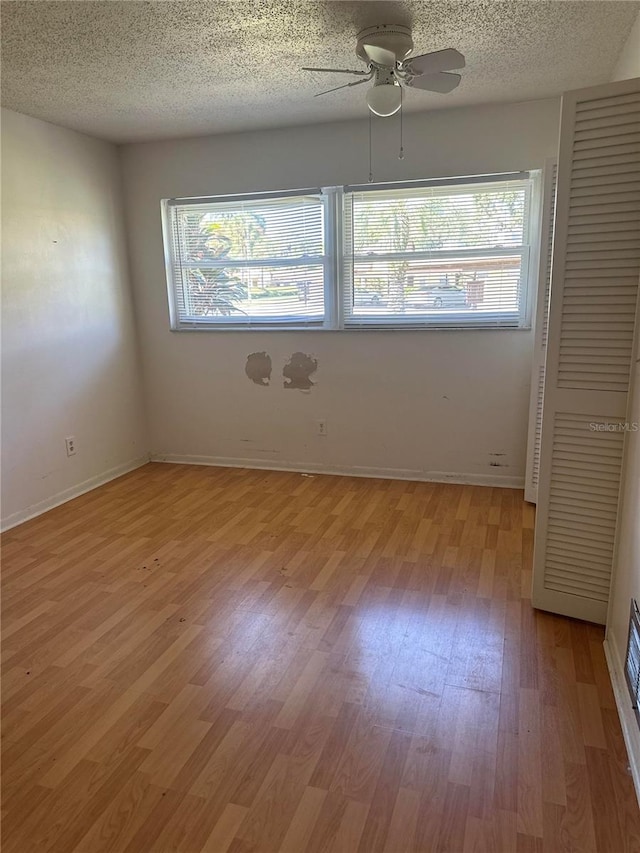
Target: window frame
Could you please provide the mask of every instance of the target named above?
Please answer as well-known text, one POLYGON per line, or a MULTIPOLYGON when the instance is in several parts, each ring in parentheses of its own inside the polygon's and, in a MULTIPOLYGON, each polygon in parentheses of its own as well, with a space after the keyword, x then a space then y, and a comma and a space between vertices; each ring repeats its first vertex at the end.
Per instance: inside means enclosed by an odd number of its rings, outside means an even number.
MULTIPOLYGON (((534 208, 533 199, 536 194, 535 176, 533 172, 494 176, 476 176, 464 178, 447 178, 410 182, 349 186, 344 189, 345 202, 352 193, 380 192, 406 189, 410 190, 444 186, 459 187, 461 194, 467 187, 495 183, 526 182, 523 231, 526 239, 521 246, 515 248, 446 250, 433 249, 409 252, 389 252, 372 255, 344 256, 344 266, 351 265, 351 272, 344 275, 345 285, 343 289, 344 311, 344 329, 425 329, 466 329, 531 328, 531 317, 530 278, 532 271, 531 264, 534 253, 534 241, 532 231, 534 208), (349 280, 353 283, 353 266, 355 260, 378 262, 407 260, 472 259, 479 256, 503 258, 509 256, 520 258, 520 296, 517 309, 508 315, 498 311, 484 313, 479 317, 466 311, 448 311, 445 316, 427 312, 402 316, 365 314, 353 315, 353 286, 348 286, 349 280)), ((343 227, 348 217, 343 213, 343 227)))
MULTIPOLYGON (((378 183, 203 197, 162 199, 161 204, 162 226, 170 325, 171 331, 320 331, 485 330, 526 330, 531 328, 532 306, 540 244, 541 170, 399 182, 378 183), (353 316, 353 259, 345 255, 345 204, 352 193, 405 189, 409 190, 442 186, 471 186, 475 184, 504 183, 510 181, 526 181, 524 236, 529 239, 521 247, 483 251, 482 256, 520 256, 520 297, 517 311, 505 318, 496 312, 473 318, 466 312, 447 312, 448 317, 436 317, 432 314, 415 314, 406 317, 389 315, 353 316), (171 209, 178 206, 292 198, 305 195, 315 195, 324 199, 324 318, 286 316, 240 322, 233 316, 216 316, 202 320, 180 319, 177 301, 178 282, 174 282, 174 271, 183 261, 175 257, 171 209)), ((466 256, 473 258, 479 253, 471 250, 426 250, 422 252, 395 252, 376 255, 375 260, 411 258, 415 260, 466 256)), ((299 259, 258 259, 249 261, 207 262, 206 267, 296 266, 303 266, 299 259)))
POLYGON ((203 197, 162 199, 161 206, 164 250, 171 331, 233 331, 302 329, 309 330, 328 328, 328 320, 331 314, 328 300, 333 300, 333 293, 330 287, 335 265, 334 233, 337 227, 329 195, 319 188, 297 190, 203 197), (172 209, 177 207, 235 203, 250 201, 268 201, 315 195, 322 200, 325 247, 324 255, 282 259, 268 258, 247 260, 231 259, 205 262, 201 264, 185 263, 182 258, 176 257, 172 215, 172 209), (300 266, 323 266, 323 282, 324 312, 323 316, 286 315, 269 317, 264 320, 239 321, 235 315, 218 315, 201 319, 181 319, 178 303, 178 288, 184 288, 184 280, 180 283, 174 276, 174 269, 187 267, 213 269, 300 266))

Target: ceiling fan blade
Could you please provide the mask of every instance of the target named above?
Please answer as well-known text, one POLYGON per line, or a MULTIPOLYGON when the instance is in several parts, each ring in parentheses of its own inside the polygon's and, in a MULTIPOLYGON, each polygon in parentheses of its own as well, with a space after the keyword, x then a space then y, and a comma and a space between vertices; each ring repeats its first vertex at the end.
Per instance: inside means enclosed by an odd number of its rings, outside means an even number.
POLYGON ((351 87, 363 83, 367 82, 372 78, 368 76, 366 79, 362 79, 351 82, 316 94, 315 93, 314 97, 318 97, 341 89, 351 87))
POLYGON ((459 84, 461 80, 461 75, 453 73, 442 72, 434 74, 422 75, 406 80, 407 87, 446 94, 455 89, 459 84))
POLYGON ((409 58, 404 62, 402 67, 414 74, 429 74, 454 70, 465 67, 465 57, 455 49, 449 48, 409 58))
POLYGON ((336 68, 324 68, 306 67, 302 67, 301 70, 316 72, 320 72, 339 73, 361 76, 369 75, 369 71, 363 70, 340 69, 336 68))
POLYGON ((365 44, 361 46, 370 60, 380 65, 384 66, 395 67, 396 63, 396 55, 391 51, 372 44, 365 44))

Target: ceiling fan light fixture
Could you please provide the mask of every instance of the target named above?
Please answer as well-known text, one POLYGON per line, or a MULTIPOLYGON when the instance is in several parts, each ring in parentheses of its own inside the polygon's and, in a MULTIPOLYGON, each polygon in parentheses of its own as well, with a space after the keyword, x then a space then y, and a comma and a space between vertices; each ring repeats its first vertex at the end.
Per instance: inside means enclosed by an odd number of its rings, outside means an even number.
POLYGON ((399 84, 387 82, 374 85, 368 90, 366 98, 369 109, 375 114, 382 117, 388 117, 393 115, 400 109, 402 102, 402 94, 399 84))

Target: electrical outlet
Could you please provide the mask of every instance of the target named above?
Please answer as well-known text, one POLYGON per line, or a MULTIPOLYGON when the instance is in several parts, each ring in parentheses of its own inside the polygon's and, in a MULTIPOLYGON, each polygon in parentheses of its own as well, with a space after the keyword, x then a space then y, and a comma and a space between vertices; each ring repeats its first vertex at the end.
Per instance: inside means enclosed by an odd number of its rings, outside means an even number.
POLYGON ((328 432, 327 421, 325 420, 317 420, 317 434, 320 436, 327 436, 328 432))
POLYGON ((68 457, 75 455, 76 453, 75 436, 70 436, 65 438, 66 453, 68 457))

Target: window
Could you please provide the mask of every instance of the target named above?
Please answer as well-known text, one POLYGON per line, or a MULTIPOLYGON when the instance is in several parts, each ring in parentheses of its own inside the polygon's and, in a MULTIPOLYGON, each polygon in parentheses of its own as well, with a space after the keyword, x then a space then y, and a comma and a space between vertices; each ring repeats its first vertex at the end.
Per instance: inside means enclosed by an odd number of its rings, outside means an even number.
POLYGON ((338 188, 273 195, 164 201, 164 221, 172 328, 328 328, 523 327, 529 325, 528 288, 533 175, 526 173, 491 177, 435 180, 427 182, 338 188))
POLYGON ((168 247, 168 269, 172 324, 173 328, 197 328, 217 326, 246 327, 323 325, 326 312, 325 288, 329 279, 326 247, 327 215, 327 196, 319 192, 290 195, 216 199, 171 200, 166 203, 165 226, 165 243, 168 247))
POLYGON ((346 325, 503 325, 516 326, 521 324, 526 303, 526 276, 529 252, 528 237, 529 179, 462 184, 446 181, 415 187, 346 189, 344 200, 346 286, 344 315, 346 325))

